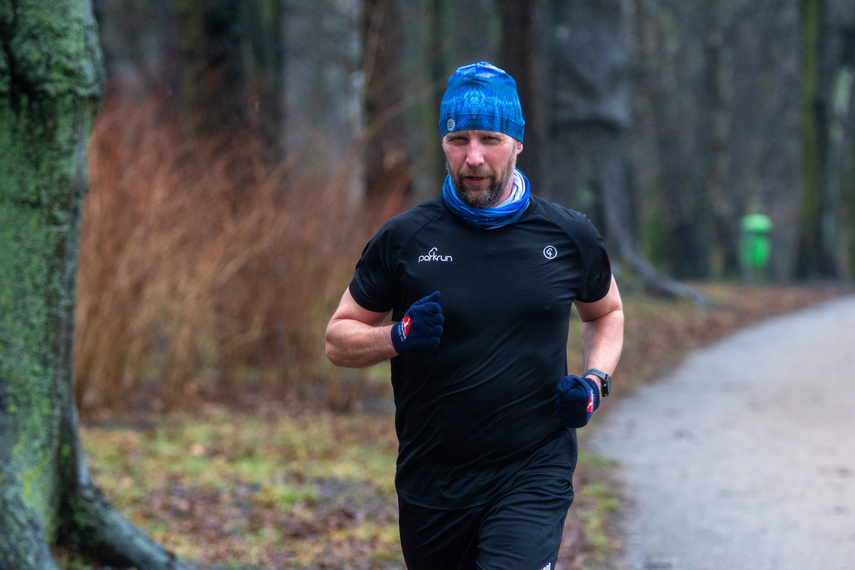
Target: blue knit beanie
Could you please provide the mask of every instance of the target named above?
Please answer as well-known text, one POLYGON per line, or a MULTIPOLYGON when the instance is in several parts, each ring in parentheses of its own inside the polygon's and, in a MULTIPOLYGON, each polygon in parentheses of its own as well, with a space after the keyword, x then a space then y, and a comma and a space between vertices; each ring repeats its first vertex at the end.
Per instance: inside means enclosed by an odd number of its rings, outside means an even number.
POLYGON ((441 104, 439 125, 442 137, 451 132, 465 130, 485 130, 503 133, 523 142, 524 123, 515 81, 508 73, 484 61, 461 67, 448 79, 448 86, 441 104))

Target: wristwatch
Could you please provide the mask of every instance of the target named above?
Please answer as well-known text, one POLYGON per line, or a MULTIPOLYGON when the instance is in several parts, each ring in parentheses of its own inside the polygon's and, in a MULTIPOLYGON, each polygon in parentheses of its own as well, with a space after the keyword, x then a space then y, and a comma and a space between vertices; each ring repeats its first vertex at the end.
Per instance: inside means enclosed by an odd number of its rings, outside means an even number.
POLYGON ((602 383, 602 396, 604 397, 610 395, 611 381, 611 377, 606 373, 602 371, 597 369, 592 368, 586 370, 583 375, 584 376, 592 375, 596 376, 601 379, 602 383))

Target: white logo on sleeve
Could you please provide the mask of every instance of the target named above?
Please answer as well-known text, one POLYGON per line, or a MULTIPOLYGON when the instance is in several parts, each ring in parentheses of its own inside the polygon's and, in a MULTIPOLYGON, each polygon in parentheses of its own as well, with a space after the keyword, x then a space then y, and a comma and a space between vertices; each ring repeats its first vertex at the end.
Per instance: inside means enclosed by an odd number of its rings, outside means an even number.
POLYGON ((546 259, 551 260, 556 258, 558 254, 558 251, 556 247, 551 245, 547 245, 543 250, 543 254, 546 259))

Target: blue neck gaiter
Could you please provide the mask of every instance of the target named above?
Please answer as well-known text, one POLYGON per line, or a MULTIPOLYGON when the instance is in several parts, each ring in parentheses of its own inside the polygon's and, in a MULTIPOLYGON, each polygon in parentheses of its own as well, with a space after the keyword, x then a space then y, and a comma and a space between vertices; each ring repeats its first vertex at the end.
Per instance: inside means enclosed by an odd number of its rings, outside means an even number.
POLYGON ((474 227, 481 229, 495 229, 518 221, 528 205, 530 196, 530 188, 529 181, 519 170, 515 169, 513 182, 514 187, 510 197, 500 204, 492 208, 474 208, 464 203, 458 196, 453 186, 450 175, 447 176, 443 186, 442 193, 445 204, 459 219, 474 227))

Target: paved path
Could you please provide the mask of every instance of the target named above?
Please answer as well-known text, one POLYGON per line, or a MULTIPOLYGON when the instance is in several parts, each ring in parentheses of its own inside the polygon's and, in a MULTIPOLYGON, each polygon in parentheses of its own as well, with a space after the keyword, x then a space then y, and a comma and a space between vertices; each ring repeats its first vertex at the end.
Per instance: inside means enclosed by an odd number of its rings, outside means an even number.
POLYGON ((761 324, 738 333, 709 348, 697 352, 660 381, 621 401, 619 384, 607 420, 599 422, 588 444, 597 454, 619 461, 629 504, 627 551, 624 562, 627 569, 722 570, 855 570, 855 298, 847 298, 761 324))

